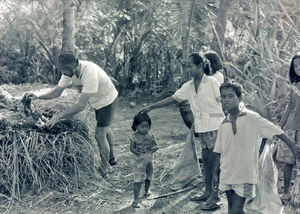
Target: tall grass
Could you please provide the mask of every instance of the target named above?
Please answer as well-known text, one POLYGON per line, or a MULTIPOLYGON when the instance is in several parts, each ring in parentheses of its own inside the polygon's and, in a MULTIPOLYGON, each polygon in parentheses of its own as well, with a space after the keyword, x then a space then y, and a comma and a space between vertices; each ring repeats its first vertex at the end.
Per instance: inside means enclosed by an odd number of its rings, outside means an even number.
POLYGON ((229 78, 235 79, 243 85, 245 92, 244 101, 247 106, 258 112, 263 116, 275 122, 279 120, 287 102, 289 87, 288 71, 291 58, 300 49, 295 44, 300 41, 300 33, 296 26, 300 23, 295 23, 288 12, 278 0, 272 0, 271 5, 264 5, 262 1, 258 2, 254 1, 254 14, 248 26, 235 32, 235 43, 245 48, 241 49, 231 47, 229 55, 231 54, 233 61, 224 63, 229 73, 229 78), (244 56, 244 64, 236 66, 238 62, 234 60, 241 56, 244 56), (266 6, 273 7, 266 10, 266 6), (281 14, 281 16, 276 15, 281 14))

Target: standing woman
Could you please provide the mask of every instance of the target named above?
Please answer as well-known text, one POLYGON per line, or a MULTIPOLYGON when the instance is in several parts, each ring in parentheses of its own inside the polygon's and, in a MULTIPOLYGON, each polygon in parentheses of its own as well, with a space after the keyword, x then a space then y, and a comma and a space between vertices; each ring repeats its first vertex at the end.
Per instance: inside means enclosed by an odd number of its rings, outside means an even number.
POLYGON ((192 197, 191 200, 196 201, 203 201, 201 208, 206 210, 215 209, 219 206, 217 203, 220 199, 217 190, 214 189, 212 185, 213 175, 213 170, 216 160, 216 155, 213 151, 216 140, 218 129, 224 118, 221 104, 220 91, 219 92, 220 83, 215 78, 206 75, 206 74, 210 68, 208 60, 198 53, 194 53, 189 56, 185 65, 185 70, 191 74, 192 78, 191 80, 187 82, 171 96, 153 104, 148 106, 141 111, 144 112, 149 112, 154 109, 160 108, 172 104, 179 103, 184 101, 188 101, 190 105, 194 120, 194 124, 193 129, 200 139, 202 147, 202 153, 203 165, 205 180, 205 189, 204 193, 192 197))
MULTIPOLYGON (((300 52, 292 58, 289 71, 289 78, 291 83, 289 101, 285 112, 280 120, 279 125, 282 127, 286 126, 289 129, 295 131, 295 143, 300 145, 300 52)), ((276 158, 279 161, 285 163, 283 174, 284 174, 284 191, 282 196, 282 200, 286 201, 291 198, 289 190, 292 176, 293 168, 296 162, 296 158, 288 147, 284 144, 280 142, 278 148, 276 158)))

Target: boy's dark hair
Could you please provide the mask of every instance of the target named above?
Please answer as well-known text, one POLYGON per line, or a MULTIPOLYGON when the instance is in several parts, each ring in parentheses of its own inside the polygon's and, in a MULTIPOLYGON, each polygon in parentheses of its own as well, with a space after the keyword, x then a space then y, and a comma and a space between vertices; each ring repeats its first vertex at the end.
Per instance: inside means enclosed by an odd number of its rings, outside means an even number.
POLYGON ((295 54, 291 61, 290 65, 289 74, 290 82, 292 83, 296 83, 300 82, 300 76, 297 75, 295 71, 294 65, 294 61, 296 58, 300 58, 300 53, 296 53, 298 54, 295 54))
POLYGON ((211 70, 212 74, 214 74, 219 70, 223 68, 223 64, 221 59, 219 55, 215 51, 211 50, 206 52, 205 51, 204 55, 209 61, 210 62, 211 70))
POLYGON ((148 122, 149 126, 150 129, 151 127, 151 119, 147 113, 138 113, 138 114, 134 116, 134 118, 132 126, 132 130, 135 131, 136 131, 136 127, 141 123, 145 121, 148 122))
POLYGON ((191 57, 193 64, 198 65, 200 65, 202 62, 204 65, 204 72, 205 74, 209 74, 210 72, 210 67, 209 62, 206 61, 200 54, 196 52, 197 53, 193 53, 190 55, 189 56, 190 59, 191 57))
POLYGON ((58 60, 58 62, 61 64, 67 64, 78 63, 78 58, 75 53, 71 52, 63 52, 59 55, 58 60))
POLYGON ((222 84, 221 83, 220 90, 220 94, 222 90, 222 89, 227 88, 232 88, 233 90, 236 94, 238 98, 241 98, 242 97, 242 93, 243 89, 242 85, 236 82, 232 81, 227 81, 229 82, 226 82, 222 84))

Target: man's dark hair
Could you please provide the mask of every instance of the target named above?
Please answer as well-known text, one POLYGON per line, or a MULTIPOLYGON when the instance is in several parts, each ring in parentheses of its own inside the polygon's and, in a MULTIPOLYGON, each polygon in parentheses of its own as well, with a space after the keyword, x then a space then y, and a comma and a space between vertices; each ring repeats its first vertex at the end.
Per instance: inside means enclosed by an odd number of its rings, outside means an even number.
POLYGON ((232 81, 227 81, 229 82, 226 82, 222 84, 221 83, 220 90, 220 94, 222 90, 222 89, 226 88, 230 88, 233 89, 233 90, 236 94, 238 98, 241 98, 242 97, 242 93, 243 89, 242 85, 236 82, 232 81))
POLYGON ((203 63, 204 71, 205 75, 206 74, 210 73, 210 68, 211 70, 209 63, 210 62, 205 61, 204 57, 199 54, 201 53, 196 52, 191 54, 190 53, 189 58, 193 59, 192 60, 192 63, 196 65, 201 65, 199 64, 203 63))
POLYGON ((59 55, 58 62, 61 64, 70 64, 75 63, 77 62, 78 64, 78 58, 75 53, 71 52, 63 52, 59 55))

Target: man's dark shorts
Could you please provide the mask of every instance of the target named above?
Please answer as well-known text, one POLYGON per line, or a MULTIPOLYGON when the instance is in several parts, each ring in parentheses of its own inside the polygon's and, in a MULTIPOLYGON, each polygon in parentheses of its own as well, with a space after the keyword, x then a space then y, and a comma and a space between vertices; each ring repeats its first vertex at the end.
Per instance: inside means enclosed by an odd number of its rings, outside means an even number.
POLYGON ((97 127, 105 127, 110 126, 114 116, 114 112, 115 112, 118 101, 118 98, 116 98, 111 104, 102 108, 95 110, 95 114, 97 122, 97 127))

